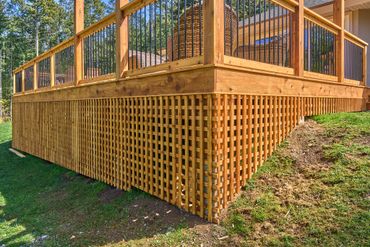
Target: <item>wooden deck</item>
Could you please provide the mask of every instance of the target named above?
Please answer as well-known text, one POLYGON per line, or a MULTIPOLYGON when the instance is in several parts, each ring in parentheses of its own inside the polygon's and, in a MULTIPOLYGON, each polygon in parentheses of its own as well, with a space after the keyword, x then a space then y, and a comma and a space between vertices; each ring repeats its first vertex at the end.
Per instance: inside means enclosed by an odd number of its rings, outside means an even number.
POLYGON ((117 12, 90 27, 83 29, 83 2, 76 0, 76 36, 22 66, 14 71, 13 123, 13 147, 124 190, 134 187, 140 189, 211 221, 217 222, 222 211, 238 194, 240 189, 300 121, 305 116, 345 111, 360 111, 365 109, 369 91, 365 88, 367 44, 343 29, 344 8, 342 0, 335 1, 335 24, 303 6, 303 1, 281 0, 265 1, 267 11, 251 17, 240 11, 239 7, 220 0, 196 1, 170 12, 173 1, 138 0, 128 3, 124 0, 117 1, 117 12), (307 44, 309 39, 321 44, 321 50, 307 44), (352 59, 356 65, 350 68, 344 66, 346 59, 352 59), (316 25, 304 25, 310 21, 316 25), (356 52, 348 54, 348 49, 356 52), (251 52, 258 44, 259 48, 251 52))

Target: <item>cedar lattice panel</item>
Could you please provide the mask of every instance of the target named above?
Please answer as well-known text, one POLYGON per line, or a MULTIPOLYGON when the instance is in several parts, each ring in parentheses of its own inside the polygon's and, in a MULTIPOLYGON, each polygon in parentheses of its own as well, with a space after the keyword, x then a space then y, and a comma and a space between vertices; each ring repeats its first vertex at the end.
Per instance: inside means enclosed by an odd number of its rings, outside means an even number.
POLYGON ((217 221, 222 209, 226 208, 228 203, 234 199, 251 176, 286 137, 298 123, 300 118, 304 116, 343 111, 361 111, 362 99, 295 97, 220 94, 200 95, 192 95, 160 96, 91 99, 72 101, 13 103, 13 147, 124 190, 136 187, 190 212, 212 221, 217 221))

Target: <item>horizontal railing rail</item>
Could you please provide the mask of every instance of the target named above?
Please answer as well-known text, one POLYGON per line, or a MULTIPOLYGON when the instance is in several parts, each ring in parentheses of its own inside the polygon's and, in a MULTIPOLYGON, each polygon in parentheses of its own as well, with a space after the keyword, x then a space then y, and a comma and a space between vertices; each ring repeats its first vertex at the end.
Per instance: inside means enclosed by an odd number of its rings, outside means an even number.
POLYGON ((116 12, 109 15, 98 22, 78 32, 72 37, 14 70, 14 93, 17 94, 48 90, 55 88, 76 86, 87 83, 118 79, 144 74, 149 75, 156 72, 169 71, 196 65, 209 64, 222 64, 311 78, 327 79, 339 82, 364 83, 366 79, 366 67, 367 43, 334 23, 302 5, 300 1, 290 0, 191 0, 187 1, 177 0, 135 0, 116 7, 116 12), (345 57, 339 56, 341 48, 345 57), (340 70, 339 63, 343 63, 344 67, 340 70))

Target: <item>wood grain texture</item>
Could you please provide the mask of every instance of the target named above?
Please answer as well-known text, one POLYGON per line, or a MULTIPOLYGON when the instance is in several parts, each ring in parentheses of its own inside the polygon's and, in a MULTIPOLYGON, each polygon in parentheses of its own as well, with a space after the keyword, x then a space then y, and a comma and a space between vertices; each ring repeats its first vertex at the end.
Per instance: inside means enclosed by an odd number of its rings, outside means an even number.
POLYGON ((139 189, 210 221, 218 222, 221 213, 236 197, 245 184, 276 148, 298 124, 300 117, 342 111, 360 111, 363 104, 362 99, 347 98, 248 95, 239 94, 191 94, 185 95, 118 97, 36 102, 13 102, 13 148, 20 150, 57 164, 89 177, 96 179, 123 190, 129 190, 134 187, 139 189))

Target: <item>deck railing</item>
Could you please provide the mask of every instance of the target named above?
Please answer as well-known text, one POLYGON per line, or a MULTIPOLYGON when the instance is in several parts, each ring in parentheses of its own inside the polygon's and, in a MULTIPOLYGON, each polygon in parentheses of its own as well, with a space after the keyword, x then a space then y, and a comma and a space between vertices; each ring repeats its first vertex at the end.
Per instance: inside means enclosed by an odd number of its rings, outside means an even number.
POLYGON ((80 36, 82 40, 83 52, 82 50, 83 67, 82 82, 88 82, 93 79, 104 77, 110 78, 111 77, 115 77, 116 67, 116 29, 115 16, 111 15, 107 17, 103 24, 87 32, 83 32, 80 36))
POLYGON ((344 75, 346 80, 347 79, 356 81, 360 81, 364 79, 366 71, 366 51, 367 47, 363 43, 359 42, 356 38, 348 33, 346 33, 345 38, 344 48, 344 52, 345 62, 344 60, 345 67, 345 71, 344 75))
POLYGON ((294 8, 284 5, 277 4, 273 1, 269 0, 262 0, 258 2, 254 1, 238 0, 234 1, 230 0, 225 0, 225 51, 225 55, 286 67, 292 67, 291 57, 292 53, 292 40, 293 36, 292 29, 292 23, 294 8))
POLYGON ((303 1, 285 0, 168 0, 135 0, 130 2, 126 1, 122 6, 117 5, 116 11, 99 22, 79 32, 73 37, 30 61, 14 71, 14 94, 30 93, 64 87, 72 87, 87 83, 128 78, 137 75, 205 64, 235 66, 256 70, 267 71, 304 78, 329 80, 342 83, 366 84, 366 65, 367 43, 347 32, 341 27, 304 7, 303 1))
POLYGON ((73 42, 69 42, 63 47, 57 51, 55 53, 54 63, 55 69, 55 86, 62 85, 64 85, 68 83, 73 83, 75 79, 74 55, 75 51, 73 42))

